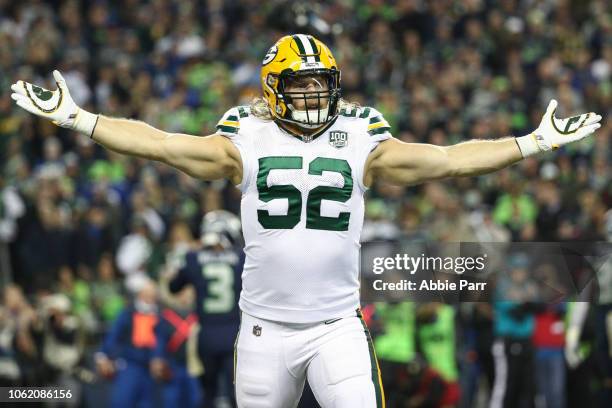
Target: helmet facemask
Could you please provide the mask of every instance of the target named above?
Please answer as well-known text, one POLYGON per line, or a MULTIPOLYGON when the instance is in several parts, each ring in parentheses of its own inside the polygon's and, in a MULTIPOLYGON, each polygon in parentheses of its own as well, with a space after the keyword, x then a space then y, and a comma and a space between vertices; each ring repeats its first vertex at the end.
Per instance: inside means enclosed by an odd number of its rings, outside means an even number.
POLYGON ((337 115, 338 100, 340 96, 339 79, 339 71, 332 69, 311 69, 313 70, 289 71, 282 72, 279 77, 277 97, 277 104, 283 102, 287 108, 283 116, 277 116, 279 120, 291 123, 306 129, 317 129, 332 121, 337 115))

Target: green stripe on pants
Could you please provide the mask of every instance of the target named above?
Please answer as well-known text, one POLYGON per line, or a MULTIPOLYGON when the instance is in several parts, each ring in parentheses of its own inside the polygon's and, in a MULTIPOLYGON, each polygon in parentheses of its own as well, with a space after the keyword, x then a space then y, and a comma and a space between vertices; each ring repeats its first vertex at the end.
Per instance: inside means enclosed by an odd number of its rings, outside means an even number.
MULTIPOLYGON (((233 357, 234 367, 233 374, 234 372, 233 378, 233 382, 234 386, 236 383, 237 357, 237 349, 240 333, 242 321, 242 311, 240 314, 240 321, 238 330, 236 338, 234 345, 234 353, 233 357)), ((237 398, 237 395, 234 396, 237 398)))
POLYGON ((384 393, 380 372, 377 361, 373 344, 369 330, 364 320, 360 310, 358 310, 357 314, 362 324, 367 339, 370 358, 372 370, 372 380, 374 385, 376 398, 376 408, 385 408, 384 393))

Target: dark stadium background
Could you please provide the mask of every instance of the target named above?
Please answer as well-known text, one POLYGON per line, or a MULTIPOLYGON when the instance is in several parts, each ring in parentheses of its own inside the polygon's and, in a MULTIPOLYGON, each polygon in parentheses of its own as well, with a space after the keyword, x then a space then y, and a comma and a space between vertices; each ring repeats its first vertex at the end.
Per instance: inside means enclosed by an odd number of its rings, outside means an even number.
MULTIPOLYGON (((602 0, 464 0, 401 1, 355 0, 303 2, 240 0, 62 1, 0 0, 0 285, 4 294, 0 311, 0 385, 69 385, 81 390, 80 406, 105 406, 112 384, 96 374, 92 358, 109 325, 131 296, 126 288, 127 277, 140 272, 158 281, 171 250, 196 239, 202 214, 215 209, 239 210, 239 192, 226 182, 200 182, 163 165, 109 153, 84 137, 19 110, 10 100, 10 84, 21 79, 54 89, 50 71, 62 70, 76 103, 94 113, 139 119, 168 131, 202 135, 213 134, 217 120, 231 105, 246 104, 261 92, 258 74, 265 51, 284 34, 298 32, 313 34, 330 46, 340 65, 345 99, 378 108, 392 126, 394 136, 404 141, 446 145, 473 138, 494 138, 524 135, 536 127, 550 98, 559 100, 558 117, 592 111, 604 115, 603 126, 594 137, 554 153, 527 159, 496 174, 403 188, 379 184, 370 189, 363 240, 442 242, 481 241, 609 241, 612 227, 611 137, 612 77, 612 3, 602 0), (56 309, 77 326, 76 335, 61 346, 78 355, 78 360, 63 363, 51 362, 48 338, 56 334, 47 322, 52 304, 68 297, 69 307, 56 309), (129 236, 140 244, 125 259, 117 256, 129 236)), ((459 407, 486 407, 495 375, 490 351, 495 335, 494 304, 456 306, 418 305, 404 313, 410 344, 423 340, 422 326, 446 312, 452 316, 443 332, 452 348, 435 358, 444 359, 443 368, 429 356, 415 355, 411 373, 428 372, 440 395, 451 386, 461 390, 459 407)), ((606 332, 592 310, 582 339, 592 351, 577 370, 562 366, 566 383, 559 391, 570 406, 590 407, 610 404, 610 366, 601 369, 597 333, 606 332)), ((393 401, 411 397, 397 390, 402 365, 383 366, 383 379, 393 401)), ((385 332, 385 307, 365 305, 375 337, 385 332)), ((548 372, 531 360, 522 369, 534 386, 523 396, 538 392, 536 376, 557 376, 559 369, 548 372)), ((429 392, 424 384, 418 392, 429 392)))

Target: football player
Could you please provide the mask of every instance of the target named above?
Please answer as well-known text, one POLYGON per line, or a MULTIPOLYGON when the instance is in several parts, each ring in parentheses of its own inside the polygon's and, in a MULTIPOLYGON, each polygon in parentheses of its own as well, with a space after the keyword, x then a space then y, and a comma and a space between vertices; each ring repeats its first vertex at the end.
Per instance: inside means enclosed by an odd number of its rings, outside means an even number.
MULTIPOLYGON (((198 353, 205 372, 200 378, 204 394, 204 407, 214 407, 218 398, 219 383, 224 383, 224 389, 228 391, 232 390, 232 383, 234 359, 234 341, 239 329, 240 320, 237 302, 241 287, 241 275, 244 258, 241 242, 241 227, 239 218, 226 210, 210 211, 204 216, 201 226, 201 249, 186 252, 183 263, 169 283, 170 292, 177 293, 187 285, 193 285, 196 292, 196 311, 200 328, 198 332, 198 353)), ((230 392, 224 399, 233 401, 234 393, 230 392)))
POLYGON ((296 34, 283 37, 264 56, 261 70, 262 98, 248 106, 233 107, 221 118, 216 134, 205 137, 168 133, 138 121, 107 117, 84 111, 73 102, 61 73, 53 71, 58 88, 54 92, 20 80, 12 86, 12 97, 21 108, 89 136, 99 144, 117 152, 164 162, 202 180, 227 178, 242 191, 241 210, 246 255, 240 304, 242 323, 237 341, 236 392, 239 406, 292 407, 297 403, 306 377, 322 407, 366 407, 385 406, 378 367, 369 335, 359 313, 359 238, 364 216, 364 193, 375 179, 405 185, 448 177, 473 176, 496 171, 532 155, 585 138, 599 128, 601 117, 592 112, 565 119, 555 118, 556 101, 551 101, 538 128, 527 136, 473 141, 447 146, 403 142, 392 137, 389 124, 375 108, 354 106, 341 100, 340 70, 329 48, 311 35, 296 34))

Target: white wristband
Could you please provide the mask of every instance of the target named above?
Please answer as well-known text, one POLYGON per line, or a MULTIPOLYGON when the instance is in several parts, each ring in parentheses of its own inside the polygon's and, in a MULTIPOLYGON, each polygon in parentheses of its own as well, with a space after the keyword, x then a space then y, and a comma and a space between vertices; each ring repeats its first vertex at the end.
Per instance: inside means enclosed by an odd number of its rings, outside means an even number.
POLYGON ((98 119, 98 115, 96 115, 79 108, 74 122, 73 129, 91 138, 98 119))
POLYGON ((537 153, 541 152, 540 147, 536 139, 535 132, 525 136, 517 137, 515 139, 520 150, 522 154, 523 158, 526 158, 537 153))

